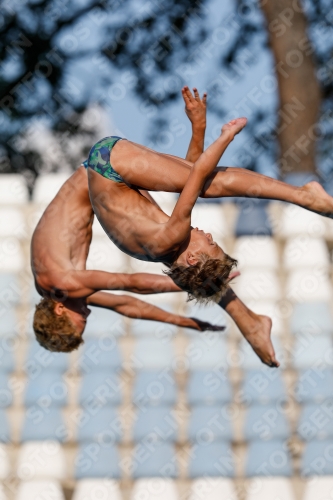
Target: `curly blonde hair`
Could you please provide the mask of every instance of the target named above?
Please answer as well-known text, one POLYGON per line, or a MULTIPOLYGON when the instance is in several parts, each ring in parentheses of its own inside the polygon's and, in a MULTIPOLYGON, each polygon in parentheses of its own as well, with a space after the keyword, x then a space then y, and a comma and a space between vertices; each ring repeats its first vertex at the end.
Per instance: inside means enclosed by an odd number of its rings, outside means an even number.
POLYGON ((41 346, 50 351, 59 352, 70 352, 77 348, 83 341, 81 335, 78 335, 74 326, 66 314, 61 315, 57 315, 54 310, 56 302, 51 299, 43 298, 36 307, 33 323, 33 327, 37 340, 41 346))
POLYGON ((237 261, 226 254, 224 259, 212 259, 207 255, 203 254, 201 259, 194 265, 186 266, 174 263, 169 270, 164 271, 179 287, 188 293, 188 300, 195 300, 202 303, 219 302, 227 290, 229 283, 229 275, 233 268, 237 266, 237 261))

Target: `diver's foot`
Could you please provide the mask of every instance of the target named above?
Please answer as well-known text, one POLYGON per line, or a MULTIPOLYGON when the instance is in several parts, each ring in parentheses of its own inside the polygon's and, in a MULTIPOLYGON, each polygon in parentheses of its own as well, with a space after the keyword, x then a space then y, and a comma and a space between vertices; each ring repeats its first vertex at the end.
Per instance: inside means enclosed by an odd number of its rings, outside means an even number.
POLYGON ((301 206, 309 210, 324 216, 331 218, 333 218, 333 199, 323 188, 318 182, 312 181, 299 188, 298 197, 297 203, 301 206))
POLYGON ((246 339, 250 344, 255 353, 257 354, 263 363, 271 367, 279 367, 280 365, 276 358, 274 348, 271 340, 271 336, 272 320, 268 316, 258 315, 255 322, 251 327, 248 334, 244 335, 246 339))
POLYGON ((231 140, 233 140, 234 136, 237 134, 246 126, 247 122, 247 118, 243 117, 242 118, 238 118, 230 121, 226 124, 222 126, 221 135, 221 136, 225 136, 229 138, 231 140))

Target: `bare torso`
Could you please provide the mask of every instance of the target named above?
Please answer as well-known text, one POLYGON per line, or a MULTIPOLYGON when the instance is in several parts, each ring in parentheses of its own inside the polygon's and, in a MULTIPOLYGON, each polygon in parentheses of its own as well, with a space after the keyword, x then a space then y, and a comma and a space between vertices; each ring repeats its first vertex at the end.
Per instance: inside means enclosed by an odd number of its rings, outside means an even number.
POLYGON ((74 270, 84 270, 92 236, 93 211, 90 203, 86 170, 81 166, 66 182, 46 209, 33 234, 31 245, 31 264, 37 289, 42 295, 46 295, 57 287, 57 283, 70 272, 74 270))
MULTIPOLYGON (((147 189, 152 191, 167 190, 162 180, 167 174, 171 161, 177 168, 185 167, 189 173, 192 164, 179 158, 161 154, 143 146, 125 140, 118 142, 111 152, 111 163, 113 167, 124 179, 126 183, 117 183, 106 178, 88 167, 88 173, 90 197, 95 213, 108 236, 122 251, 135 258, 155 262, 163 262, 168 264, 177 248, 170 248, 167 241, 163 241, 163 228, 170 218, 158 206, 152 203, 140 193, 138 189, 147 189), (156 165, 152 177, 150 168, 146 169, 147 163, 156 165)), ((183 181, 178 186, 175 182, 172 191, 180 192, 183 186, 183 181)))

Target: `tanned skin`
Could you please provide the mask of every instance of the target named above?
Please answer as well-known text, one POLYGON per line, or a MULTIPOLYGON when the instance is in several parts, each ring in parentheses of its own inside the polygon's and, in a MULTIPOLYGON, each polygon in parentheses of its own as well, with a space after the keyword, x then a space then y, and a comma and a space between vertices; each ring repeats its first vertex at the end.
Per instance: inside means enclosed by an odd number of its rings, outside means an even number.
MULTIPOLYGON (((88 167, 88 175, 90 196, 94 211, 108 236, 121 250, 133 257, 154 262, 162 262, 169 267, 174 263, 189 266, 197 263, 201 255, 205 254, 212 258, 223 259, 225 253, 214 241, 212 235, 191 227, 191 213, 198 197, 226 197, 230 196, 251 197, 254 192, 256 197, 286 201, 327 216, 333 216, 333 198, 328 195, 318 183, 312 182, 299 188, 241 168, 217 167, 217 163, 228 146, 247 123, 246 118, 239 118, 224 125, 219 138, 196 158, 196 154, 187 154, 191 161, 168 155, 162 154, 127 140, 118 141, 111 151, 110 160, 115 171, 124 179, 123 183, 113 182, 88 167), (180 196, 171 215, 166 214, 146 197, 141 194, 140 189, 152 191, 180 192, 180 196)), ((185 97, 190 103, 197 98, 186 92, 185 97)))
POLYGON ((122 273, 111 273, 102 271, 86 270, 86 262, 92 237, 92 227, 94 215, 89 198, 87 172, 82 166, 65 182, 42 216, 33 234, 31 245, 31 265, 37 290, 41 296, 56 300, 55 311, 57 315, 67 314, 77 330, 78 334, 82 334, 90 311, 87 306, 91 305, 111 309, 126 316, 170 323, 197 330, 214 329, 219 330, 223 328, 192 318, 186 318, 166 311, 130 296, 106 293, 100 290, 121 290, 144 294, 160 293, 180 290, 169 277, 145 273, 128 274, 122 273))
MULTIPOLYGON (((206 94, 201 100, 196 88, 193 96, 187 87, 183 87, 182 92, 184 100, 186 113, 192 124, 192 137, 185 160, 167 155, 161 155, 139 145, 134 145, 136 149, 133 160, 126 163, 129 169, 130 182, 137 178, 137 166, 140 166, 140 184, 145 184, 147 175, 152 174, 153 182, 147 180, 147 187, 151 190, 164 190, 170 192, 181 192, 189 176, 192 166, 199 158, 203 151, 206 125, 206 94), (160 159, 167 160, 172 159, 174 164, 167 162, 164 166, 171 166, 171 171, 158 167, 156 173, 154 169, 160 159)), ((146 222, 147 218, 153 216, 153 223, 165 223, 169 217, 158 207, 154 201, 143 195, 141 189, 131 183, 127 184, 111 182, 89 169, 88 174, 94 178, 90 182, 90 190, 93 203, 101 222, 109 236, 124 250, 138 258, 148 249, 139 248, 139 253, 124 249, 124 241, 126 236, 122 232, 122 228, 130 229, 134 218, 138 229, 146 222), (107 218, 112 213, 115 217, 115 223, 114 232, 108 230, 110 224, 107 218), (113 199, 113 188, 119 189, 119 196, 110 208, 108 201, 113 199), (120 198, 124 193, 123 203, 119 205, 120 198), (138 202, 138 206, 131 204, 138 202)), ((270 366, 279 366, 270 337, 272 321, 267 316, 257 315, 249 310, 230 289, 219 303, 235 321, 241 332, 264 363, 270 366)), ((238 172, 236 182, 232 181, 233 176, 222 177, 222 172, 217 167, 204 186, 200 195, 205 197, 234 196, 233 190, 238 189, 236 185, 241 179, 242 169, 227 169, 238 172)), ((198 253, 203 252, 209 254, 212 249, 214 253, 219 251, 210 234, 190 228, 189 244, 187 248, 187 255, 183 251, 183 256, 179 255, 178 260, 183 257, 188 264, 195 263, 198 253)), ((114 151, 122 144, 131 148, 128 141, 121 141, 115 146, 114 151)), ((230 140, 230 135, 225 134, 223 148, 230 140)), ((115 153, 112 152, 112 165, 116 168, 113 158, 115 153)), ((152 261, 161 259, 153 255, 152 261)), ((227 172, 224 168, 223 175, 227 172)), ((244 122, 238 125, 243 126, 244 122)))
MULTIPOLYGON (((124 184, 111 181, 89 168, 88 174, 90 197, 95 212, 106 233, 115 244, 126 253, 138 259, 162 262, 168 266, 175 263, 186 266, 195 265, 203 254, 223 260, 224 252, 213 239, 212 235, 191 226, 191 211, 198 197, 251 197, 286 201, 327 217, 333 217, 333 200, 317 182, 311 182, 301 187, 295 187, 259 174, 241 168, 227 167, 217 167, 217 163, 228 146, 247 123, 245 118, 233 120, 222 127, 221 136, 203 152, 205 118, 206 96, 201 100, 195 88, 194 97, 188 87, 184 87, 182 91, 187 113, 192 122, 193 134, 188 153, 185 160, 178 157, 159 153, 140 145, 127 140, 118 141, 110 154, 110 162, 117 173, 124 179, 124 184), (141 189, 181 193, 178 201, 170 217, 140 192, 141 189), (195 113, 201 117, 201 125, 196 128, 192 119, 195 113)), ((245 336, 262 361, 271 366, 278 366, 270 337, 271 326, 265 317, 265 328, 245 336)))
MULTIPOLYGON (((92 236, 92 225, 94 216, 89 198, 88 189, 87 173, 84 167, 80 167, 66 182, 46 209, 33 234, 31 245, 31 262, 37 290, 41 296, 54 298, 56 304, 55 309, 58 315, 66 313, 75 325, 79 334, 83 333, 90 311, 88 305, 110 309, 128 317, 160 321, 198 330, 221 330, 222 328, 194 318, 186 318, 166 311, 130 296, 94 291, 100 287, 104 289, 118 289, 147 294, 180 290, 169 277, 144 273, 130 274, 95 271, 87 271, 85 267, 92 236)), ((268 317, 255 314, 246 307, 230 288, 219 304, 233 319, 245 338, 257 343, 271 329, 271 321, 268 317)), ((262 352, 259 344, 255 350, 265 363, 271 364, 271 354, 266 350, 262 352)))

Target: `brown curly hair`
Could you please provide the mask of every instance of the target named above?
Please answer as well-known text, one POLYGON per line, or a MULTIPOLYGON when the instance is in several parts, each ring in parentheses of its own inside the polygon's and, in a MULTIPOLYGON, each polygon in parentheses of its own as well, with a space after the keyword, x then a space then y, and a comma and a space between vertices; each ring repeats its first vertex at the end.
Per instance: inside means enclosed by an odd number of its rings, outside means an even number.
POLYGON ((214 301, 218 302, 226 292, 229 284, 228 278, 231 271, 237 264, 238 261, 226 254, 223 260, 219 259, 213 259, 208 256, 203 254, 201 259, 194 265, 186 266, 175 263, 171 266, 170 270, 164 271, 179 287, 188 293, 188 300, 196 299, 199 302, 206 303, 214 301))
POLYGON ((83 341, 82 336, 77 334, 75 327, 66 314, 60 316, 55 313, 54 309, 56 302, 48 298, 43 298, 36 307, 33 323, 33 327, 37 340, 41 346, 50 351, 59 352, 70 352, 78 347, 83 341))

